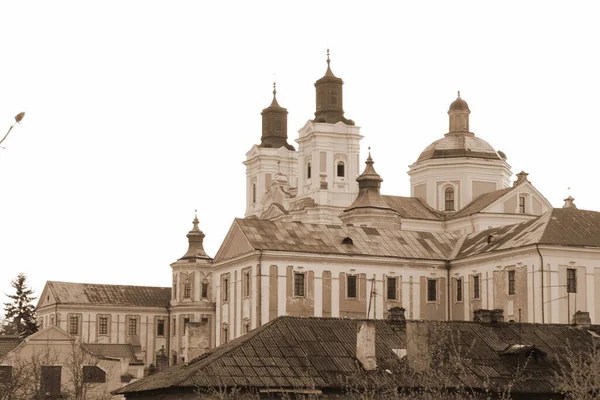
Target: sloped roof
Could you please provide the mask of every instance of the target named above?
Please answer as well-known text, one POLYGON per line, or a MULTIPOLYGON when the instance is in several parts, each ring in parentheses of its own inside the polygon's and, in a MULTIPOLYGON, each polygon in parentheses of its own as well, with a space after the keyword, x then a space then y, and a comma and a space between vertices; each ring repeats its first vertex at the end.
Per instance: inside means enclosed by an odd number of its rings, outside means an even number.
POLYGON ((386 195, 382 195, 383 200, 395 211, 402 217, 400 218, 427 220, 434 220, 439 221, 443 219, 443 214, 430 207, 423 199, 416 197, 409 197, 386 195))
POLYGON ((539 244, 567 246, 577 246, 600 247, 600 213, 595 211, 556 208, 535 219, 517 224, 503 226, 486 230, 468 235, 457 254, 457 258, 461 258, 484 253, 539 244))
POLYGON ((99 356, 110 358, 115 358, 126 359, 130 360, 130 363, 134 363, 141 362, 136 356, 132 344, 119 344, 97 343, 84 343, 83 346, 89 351, 99 356))
POLYGON ((307 224, 295 222, 270 221, 250 219, 237 219, 233 222, 238 225, 253 248, 263 250, 329 254, 359 255, 438 260, 448 259, 459 236, 451 233, 438 233, 409 231, 349 226, 342 227, 338 225, 307 224), (352 245, 343 245, 342 240, 347 237, 352 238, 352 245))
POLYGON ((467 216, 480 212, 485 208, 506 194, 512 191, 515 187, 508 187, 483 194, 478 197, 462 209, 448 217, 448 219, 454 219, 462 217, 467 216))
POLYGON ((154 287, 123 285, 113 285, 48 281, 46 285, 51 291, 57 304, 80 304, 115 305, 149 307, 168 307, 171 299, 171 287, 154 287))
POLYGON ((17 347, 23 340, 24 339, 14 336, 0 336, 0 357, 5 355, 17 347))
MULTIPOLYGON (((348 385, 348 381, 365 373, 356 357, 356 332, 361 320, 350 319, 282 316, 185 364, 180 364, 128 385, 116 393, 136 393, 167 389, 176 389, 181 392, 198 388, 222 387, 285 388, 343 388, 348 385)), ((567 344, 573 352, 585 352, 594 339, 588 331, 600 332, 600 325, 581 329, 569 325, 547 324, 484 323, 467 321, 408 321, 407 324, 425 325, 430 333, 430 345, 432 349, 442 339, 457 345, 453 350, 460 354, 465 372, 457 378, 474 388, 497 387, 505 385, 516 372, 517 364, 504 350, 522 342, 535 349, 546 358, 527 369, 521 380, 514 381, 513 393, 555 393, 555 372, 559 371, 565 360, 567 344)), ((395 382, 395 385, 419 386, 418 379, 409 383, 402 374, 407 371, 406 358, 398 355, 400 349, 406 349, 406 324, 388 320, 372 320, 376 331, 375 339, 377 367, 372 376, 381 383, 395 382)), ((443 372, 452 377, 456 374, 454 368, 448 368, 443 372)), ((444 367, 436 366, 435 372, 444 367)))

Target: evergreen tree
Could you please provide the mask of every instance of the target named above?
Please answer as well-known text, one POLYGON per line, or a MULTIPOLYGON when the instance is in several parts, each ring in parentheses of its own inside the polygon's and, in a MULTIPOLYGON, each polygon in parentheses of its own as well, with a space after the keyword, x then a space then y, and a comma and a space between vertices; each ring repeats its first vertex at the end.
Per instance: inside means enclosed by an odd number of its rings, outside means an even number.
POLYGON ((5 309, 5 317, 8 323, 5 325, 3 333, 8 334, 27 336, 37 331, 35 308, 32 302, 36 297, 33 296, 33 290, 29 288, 26 281, 27 277, 24 273, 19 273, 16 279, 11 281, 11 285, 15 290, 15 294, 7 295, 13 302, 4 303, 5 309))

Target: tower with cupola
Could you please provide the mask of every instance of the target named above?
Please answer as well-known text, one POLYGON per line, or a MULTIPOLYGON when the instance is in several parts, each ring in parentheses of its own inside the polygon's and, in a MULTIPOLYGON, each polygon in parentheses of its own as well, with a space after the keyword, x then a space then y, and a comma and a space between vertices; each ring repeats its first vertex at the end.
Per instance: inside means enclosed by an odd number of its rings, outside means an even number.
POLYGON ((172 272, 172 294, 169 327, 170 346, 171 352, 171 364, 179 362, 183 359, 190 359, 214 347, 215 339, 212 333, 214 329, 215 311, 211 264, 213 259, 207 255, 203 247, 203 240, 205 235, 199 228, 199 221, 196 215, 193 221, 193 229, 187 234, 188 242, 188 251, 180 258, 171 264, 172 272), (189 329, 194 329, 195 343, 190 343, 186 334, 189 329))
POLYGON ((297 197, 299 201, 309 198, 318 206, 305 222, 317 223, 338 222, 337 215, 354 201, 358 193, 357 178, 359 174, 360 129, 352 120, 345 118, 343 106, 343 80, 335 76, 331 70, 329 50, 327 56, 327 68, 324 76, 315 82, 316 104, 315 117, 307 122, 299 131, 298 146, 298 187, 297 197))
POLYGON ((245 217, 252 216, 260 217, 265 210, 264 198, 270 190, 273 183, 281 184, 285 187, 292 188, 296 186, 297 176, 296 168, 297 162, 297 154, 293 146, 287 142, 287 119, 288 111, 278 104, 276 86, 274 82, 273 87, 273 98, 271 104, 262 111, 262 134, 260 144, 253 146, 247 154, 244 163, 246 167, 246 208, 245 217))
POLYGON ((427 146, 416 162, 409 166, 409 171, 411 190, 411 196, 423 198, 428 205, 437 210, 446 213, 452 213, 458 211, 478 197, 486 193, 509 187, 512 174, 504 153, 496 150, 488 143, 470 131, 469 122, 469 116, 471 112, 467 103, 458 92, 457 99, 451 103, 448 111, 449 119, 449 132, 442 138, 427 146))

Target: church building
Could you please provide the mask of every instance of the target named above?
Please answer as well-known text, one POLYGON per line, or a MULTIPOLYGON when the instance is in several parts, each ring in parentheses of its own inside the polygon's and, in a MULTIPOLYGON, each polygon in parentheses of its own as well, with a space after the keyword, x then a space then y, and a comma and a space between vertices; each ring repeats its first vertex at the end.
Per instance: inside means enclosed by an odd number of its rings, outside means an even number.
MULTIPOLYGON (((127 305, 106 303, 93 305, 83 300, 73 303, 59 302, 56 293, 64 283, 48 282, 37 307, 40 322, 55 324, 68 331, 69 316, 77 313, 81 337, 86 341, 108 340, 111 344, 135 340, 149 365, 160 351, 167 352, 172 363, 190 359, 261 326, 279 316, 359 318, 383 319, 393 307, 404 307, 408 319, 447 320, 473 320, 474 310, 502 309, 505 321, 548 323, 569 323, 576 311, 589 312, 592 324, 600 321, 600 261, 600 212, 578 210, 570 196, 562 208, 554 208, 532 184, 524 171, 514 177, 506 156, 470 131, 470 107, 459 93, 448 109, 449 127, 440 139, 426 146, 409 168, 411 197, 380 194, 383 178, 376 172, 374 156, 360 161, 360 127, 345 116, 343 106, 343 80, 333 74, 328 55, 325 75, 315 82, 315 116, 299 129, 295 146, 288 142, 287 110, 278 103, 274 84, 272 103, 262 111, 262 136, 246 155, 246 210, 244 218, 235 218, 214 259, 203 250, 203 235, 197 217, 187 235, 189 247, 185 254, 171 265, 173 276, 171 287, 142 295, 136 287, 121 287, 139 294, 127 305), (97 333, 104 323, 110 325, 108 339, 101 339, 97 333), (135 335, 125 334, 136 323, 135 335)), ((68 284, 89 288, 111 285, 68 284)))

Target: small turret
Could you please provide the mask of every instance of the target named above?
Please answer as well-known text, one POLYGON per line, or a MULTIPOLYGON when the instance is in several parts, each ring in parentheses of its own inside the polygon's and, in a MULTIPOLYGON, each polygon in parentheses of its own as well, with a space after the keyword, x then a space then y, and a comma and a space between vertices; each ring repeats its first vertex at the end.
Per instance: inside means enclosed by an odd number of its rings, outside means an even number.
POLYGON ((199 221, 196 215, 193 221, 193 227, 191 231, 186 235, 188 239, 189 245, 188 249, 184 256, 179 259, 180 260, 207 259, 211 259, 205 252, 203 248, 203 240, 205 235, 199 228, 199 221))
POLYGON ((577 207, 574 202, 575 199, 571 196, 570 195, 563 201, 565 202, 562 208, 573 209, 577 209, 577 207))
POLYGON ((449 134, 462 133, 469 133, 469 117, 470 111, 467 102, 461 98, 460 91, 458 91, 457 98, 450 106, 448 113, 449 115, 449 134))
POLYGON ((262 134, 260 147, 275 148, 285 147, 290 150, 295 150, 293 146, 287 143, 287 119, 288 111, 279 105, 276 98, 276 83, 273 83, 273 100, 269 107, 262 110, 262 134))

